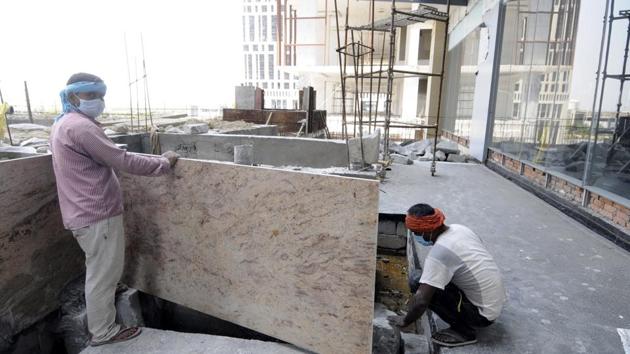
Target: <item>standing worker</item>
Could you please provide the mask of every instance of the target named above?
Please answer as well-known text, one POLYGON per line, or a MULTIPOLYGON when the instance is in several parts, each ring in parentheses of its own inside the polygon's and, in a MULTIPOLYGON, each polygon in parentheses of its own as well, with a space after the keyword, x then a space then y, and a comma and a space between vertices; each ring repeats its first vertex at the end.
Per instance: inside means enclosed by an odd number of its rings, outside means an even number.
POLYGON ((86 256, 85 296, 87 313, 88 329, 91 335, 90 345, 94 346, 123 341, 139 336, 141 329, 137 327, 123 328, 115 322, 116 312, 114 303, 116 287, 121 278, 124 265, 125 242, 123 224, 123 205, 121 188, 115 171, 145 176, 158 176, 168 173, 177 161, 178 155, 170 151, 160 156, 151 157, 130 153, 116 146, 105 134, 96 119, 103 112, 106 87, 102 79, 92 74, 78 73, 71 76, 61 94, 63 113, 55 120, 50 137, 53 165, 64 226, 72 232, 86 256))
POLYGON ((406 327, 420 318, 427 308, 433 311, 443 320, 451 327, 432 334, 432 342, 443 346, 454 347, 477 343, 475 329, 491 325, 499 316, 506 300, 506 295, 500 272, 493 258, 486 249, 481 239, 467 227, 455 224, 448 226, 444 223, 445 217, 441 211, 426 204, 416 204, 409 209, 405 221, 406 226, 418 242, 425 246, 433 246, 426 257, 417 289, 412 289, 415 293, 409 302, 408 313, 404 316, 389 316, 389 322, 400 327, 406 327))

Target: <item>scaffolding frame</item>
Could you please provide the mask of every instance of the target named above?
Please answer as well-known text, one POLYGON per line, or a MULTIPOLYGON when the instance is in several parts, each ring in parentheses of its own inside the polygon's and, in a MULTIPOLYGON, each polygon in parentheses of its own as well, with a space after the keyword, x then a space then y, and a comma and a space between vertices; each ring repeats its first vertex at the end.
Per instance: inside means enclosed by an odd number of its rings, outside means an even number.
MULTIPOLYGON (((620 144, 622 139, 630 132, 630 129, 626 129, 623 133, 617 136, 617 128, 620 123, 623 92, 626 81, 630 81, 630 74, 627 66, 630 48, 630 9, 619 10, 618 16, 614 16, 615 6, 615 0, 607 0, 603 19, 602 32, 602 44, 600 47, 599 59, 593 106, 593 120, 591 126, 592 143, 590 143, 587 152, 587 161, 584 173, 584 180, 588 183, 591 179, 592 161, 599 136, 599 125, 602 109, 607 79, 619 80, 619 91, 615 113, 615 132, 611 141, 611 145, 606 154, 606 164, 609 164, 615 152, 616 145, 620 144), (621 73, 609 74, 608 69, 612 34, 614 21, 628 20, 621 73), (601 75, 601 87, 598 92, 599 79, 601 75), (603 61, 603 70, 599 72, 603 61), (604 53, 604 39, 606 39, 605 49, 604 53)), ((621 167, 617 173, 621 173, 630 167, 630 161, 621 167)))
MULTIPOLYGON (((346 7, 346 21, 344 29, 344 43, 341 42, 338 1, 334 0, 337 29, 337 49, 339 61, 342 97, 342 134, 348 142, 347 114, 346 107, 347 85, 346 80, 353 79, 355 83, 354 92, 353 118, 354 126, 353 137, 356 137, 357 121, 359 125, 359 137, 361 149, 362 169, 365 165, 363 149, 363 124, 364 120, 363 97, 364 79, 370 79, 369 86, 368 130, 371 134, 372 128, 376 129, 378 119, 378 101, 380 96, 381 80, 387 78, 385 109, 385 119, 381 122, 384 129, 383 139, 384 143, 384 159, 386 163, 391 162, 389 150, 390 140, 390 127, 434 130, 433 145, 433 156, 431 166, 431 175, 435 177, 436 169, 436 150, 439 137, 439 127, 446 56, 449 19, 451 0, 446 0, 446 12, 439 11, 435 8, 421 4, 416 10, 408 11, 403 11, 396 8, 396 0, 391 0, 391 6, 390 17, 375 21, 375 0, 370 1, 370 11, 371 23, 361 26, 349 26, 348 22, 350 7, 348 0, 346 7), (395 69, 395 61, 397 28, 405 27, 410 25, 427 21, 428 20, 436 21, 444 24, 443 46, 439 73, 431 72, 423 72, 395 69), (393 87, 395 78, 439 78, 436 124, 391 124, 393 87), (383 40, 379 69, 374 71, 374 38, 375 32, 383 32, 383 40), (385 38, 389 33, 389 57, 387 69, 383 69, 383 62, 385 50, 385 38), (376 104, 374 112, 372 110, 373 80, 378 78, 376 104), (347 75, 347 63, 349 58, 352 62, 354 69, 352 75, 347 75), (370 45, 364 44, 362 36, 363 32, 369 32, 370 38, 370 45), (368 73, 364 72, 366 64, 363 58, 369 55, 370 59, 368 73), (359 32, 359 40, 355 39, 355 32, 359 32), (347 41, 350 33, 350 43, 347 41)), ((432 53, 433 57, 439 53, 432 53)), ((351 161, 348 155, 349 166, 351 161)))

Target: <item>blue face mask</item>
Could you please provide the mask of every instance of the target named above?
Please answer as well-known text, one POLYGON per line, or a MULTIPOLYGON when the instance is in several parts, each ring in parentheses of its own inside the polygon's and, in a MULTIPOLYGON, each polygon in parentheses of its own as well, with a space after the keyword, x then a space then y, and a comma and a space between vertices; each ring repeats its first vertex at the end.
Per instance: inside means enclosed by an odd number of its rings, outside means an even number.
POLYGON ((105 106, 104 100, 96 98, 98 99, 86 100, 80 99, 80 103, 77 108, 84 114, 93 119, 97 118, 99 116, 103 113, 105 106))
POLYGON ((419 235, 413 232, 411 232, 411 235, 413 235, 415 240, 420 244, 426 247, 435 245, 433 241, 427 241, 421 236, 423 235, 419 235))

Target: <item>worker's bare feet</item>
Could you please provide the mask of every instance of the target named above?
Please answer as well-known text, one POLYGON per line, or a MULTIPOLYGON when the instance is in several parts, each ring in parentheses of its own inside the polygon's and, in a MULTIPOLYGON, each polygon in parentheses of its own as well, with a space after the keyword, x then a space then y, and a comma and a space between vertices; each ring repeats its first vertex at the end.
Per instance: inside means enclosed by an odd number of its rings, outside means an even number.
POLYGON ((122 328, 118 333, 108 340, 100 342, 95 342, 93 341, 89 344, 92 346, 98 346, 126 341, 136 337, 141 333, 141 327, 130 327, 128 328, 122 328))

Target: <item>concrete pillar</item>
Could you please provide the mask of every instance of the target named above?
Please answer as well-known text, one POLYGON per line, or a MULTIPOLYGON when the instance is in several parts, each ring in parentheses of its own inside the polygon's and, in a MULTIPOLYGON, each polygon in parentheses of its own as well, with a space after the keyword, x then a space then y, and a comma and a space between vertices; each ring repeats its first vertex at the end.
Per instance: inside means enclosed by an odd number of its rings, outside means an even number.
MULTIPOLYGON (((442 53, 444 49, 444 32, 446 29, 445 24, 440 22, 435 22, 432 32, 431 45, 431 57, 429 63, 430 72, 436 73, 440 73, 442 66, 442 53)), ((427 84, 427 102, 424 113, 428 118, 427 124, 433 125, 436 124, 438 111, 438 102, 440 94, 440 78, 436 77, 429 77, 427 84)), ((434 135, 434 130, 430 130, 427 135, 430 137, 434 135)), ((445 104, 444 100, 441 104, 445 104)))
MULTIPOLYGON (((473 108, 470 132, 470 154, 477 159, 481 161, 485 161, 487 154, 487 148, 491 142, 493 129, 500 63, 501 44, 505 9, 501 2, 497 2, 494 7, 487 10, 483 15, 483 19, 486 29, 481 32, 480 41, 487 42, 487 55, 485 60, 481 61, 478 66, 478 72, 475 85, 475 91, 473 101, 473 108)), ((486 45, 484 44, 480 46, 480 52, 486 45)))

